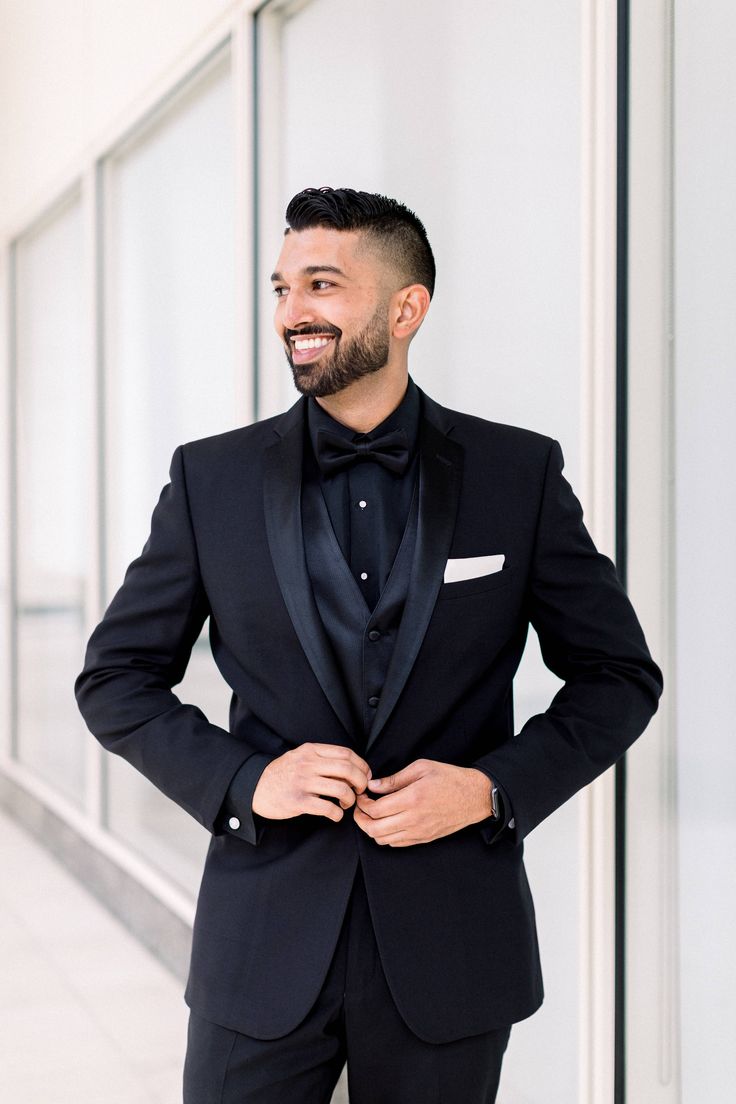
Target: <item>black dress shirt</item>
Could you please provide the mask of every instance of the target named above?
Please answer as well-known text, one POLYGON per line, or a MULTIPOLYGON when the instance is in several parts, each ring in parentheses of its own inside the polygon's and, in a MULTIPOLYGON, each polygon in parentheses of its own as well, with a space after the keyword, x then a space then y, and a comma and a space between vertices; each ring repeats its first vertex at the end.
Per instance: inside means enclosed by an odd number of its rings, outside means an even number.
POLYGON ((335 420, 312 398, 308 405, 308 432, 305 443, 305 477, 319 481, 337 540, 370 610, 374 609, 390 572, 405 529, 418 470, 417 447, 420 405, 417 386, 410 380, 401 404, 379 425, 368 434, 360 434, 335 420), (401 428, 406 432, 410 456, 405 473, 396 474, 373 459, 365 459, 327 476, 320 470, 316 460, 317 436, 320 429, 328 430, 352 442, 370 441, 401 428))

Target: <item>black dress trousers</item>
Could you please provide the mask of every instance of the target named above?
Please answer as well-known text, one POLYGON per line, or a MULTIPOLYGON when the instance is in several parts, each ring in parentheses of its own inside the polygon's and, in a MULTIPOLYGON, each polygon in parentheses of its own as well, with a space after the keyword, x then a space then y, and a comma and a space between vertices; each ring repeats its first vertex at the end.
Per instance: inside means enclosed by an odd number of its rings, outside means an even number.
POLYGON ((208 1022, 191 1012, 184 1076, 184 1104, 328 1104, 347 1058, 350 1104, 492 1104, 496 1099, 502 1060, 511 1028, 440 1044, 425 1043, 410 1031, 396 1009, 382 971, 361 870, 359 865, 341 933, 323 988, 306 1018, 288 1035, 272 1040, 259 1040, 208 1022))

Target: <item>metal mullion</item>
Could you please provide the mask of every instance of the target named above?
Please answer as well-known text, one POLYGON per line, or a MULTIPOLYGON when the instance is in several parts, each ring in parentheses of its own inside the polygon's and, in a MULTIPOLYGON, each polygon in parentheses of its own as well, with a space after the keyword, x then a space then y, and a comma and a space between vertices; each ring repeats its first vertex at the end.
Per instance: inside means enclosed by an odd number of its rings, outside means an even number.
MULTIPOLYGON (((84 314, 87 321, 87 355, 89 359, 90 393, 82 398, 87 402, 92 427, 91 444, 89 452, 90 490, 90 506, 86 536, 89 552, 87 564, 88 572, 85 593, 85 637, 89 636, 101 613, 102 539, 102 504, 101 489, 102 485, 99 356, 101 293, 99 266, 100 241, 98 211, 97 166, 93 163, 87 165, 82 179, 81 198, 84 223, 84 314)), ((102 747, 90 737, 87 741, 85 751, 85 772, 84 811, 94 825, 101 825, 103 817, 103 774, 102 747)))
POLYGON ((253 334, 257 332, 257 313, 254 300, 255 270, 253 266, 252 245, 255 222, 254 166, 254 61, 253 42, 255 31, 253 18, 249 11, 240 10, 236 16, 231 33, 231 73, 234 113, 235 141, 235 373, 236 408, 240 420, 247 423, 255 419, 257 398, 257 372, 253 334))
MULTIPOLYGON (((629 0, 617 0, 617 170, 616 225, 616 469, 615 489, 616 499, 616 565, 622 583, 626 588, 627 578, 628 442, 628 245, 629 223, 628 191, 629 181, 629 93, 630 19, 629 0)), ((617 763, 615 770, 615 937, 614 1099, 614 1104, 626 1104, 626 882, 626 755, 617 763)))
POLYGON ((281 179, 281 135, 283 124, 281 107, 280 42, 284 18, 294 10, 294 5, 280 0, 272 0, 260 8, 255 19, 254 54, 254 201, 256 217, 253 256, 255 283, 256 322, 254 340, 257 369, 257 417, 262 418, 281 412, 284 406, 282 387, 281 355, 277 344, 272 339, 272 302, 263 292, 265 274, 261 271, 262 257, 262 243, 268 243, 269 251, 282 235, 284 226, 282 211, 273 184, 281 179), (268 96, 261 95, 267 79, 268 96))
MULTIPOLYGON (((585 0, 581 8, 581 364, 581 496, 590 528, 598 547, 609 556, 614 555, 615 389, 615 256, 614 252, 615 196, 616 25, 609 8, 600 0, 585 0)), ((577 1099, 583 1104, 612 1104, 614 1056, 614 772, 606 772, 579 796, 580 907, 579 911, 578 1072, 577 1099)))
POLYGON ((8 294, 7 299, 8 321, 8 391, 7 395, 8 439, 8 482, 7 486, 8 502, 8 602, 9 714, 8 754, 11 758, 17 759, 19 750, 18 731, 18 631, 17 627, 18 547, 17 449, 18 435, 17 340, 17 242, 11 242, 8 249, 8 294))

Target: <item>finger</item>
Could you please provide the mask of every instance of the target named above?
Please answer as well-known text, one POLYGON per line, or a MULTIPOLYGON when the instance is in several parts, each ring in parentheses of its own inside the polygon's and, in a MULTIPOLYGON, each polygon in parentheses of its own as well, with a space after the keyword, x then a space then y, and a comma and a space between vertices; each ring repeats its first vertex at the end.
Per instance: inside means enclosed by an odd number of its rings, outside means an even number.
POLYGON ((417 839, 407 831, 401 831, 373 837, 374 842, 380 846, 400 847, 405 846, 409 846, 423 841, 417 839))
POLYGON ((371 777, 371 767, 349 747, 342 747, 337 744, 311 744, 312 748, 317 754, 321 760, 327 761, 329 768, 320 773, 329 774, 333 777, 344 777, 358 793, 362 793, 371 777))
POLYGON ((403 790, 392 794, 388 794, 383 797, 373 798, 366 795, 358 795, 357 802, 360 810, 372 819, 379 819, 405 811, 407 807, 406 794, 403 790))
POLYGON ((367 789, 368 779, 365 773, 346 761, 333 760, 321 761, 316 767, 319 777, 338 779, 343 781, 349 785, 355 793, 362 793, 367 789))
POLYGON ((397 835, 384 841, 385 844, 392 847, 404 847, 416 845, 429 842, 429 840, 413 838, 405 833, 403 834, 397 835))
POLYGON ((344 781, 327 777, 319 776, 308 786, 309 792, 318 797, 333 797, 337 799, 343 809, 349 808, 355 803, 356 797, 354 789, 344 781))
POLYGON ((353 817, 356 824, 368 835, 374 839, 379 827, 376 822, 371 819, 368 815, 364 813, 356 806, 353 810, 353 817))
POLYGON ((314 743, 310 746, 315 750, 317 754, 325 758, 334 758, 347 760, 364 773, 370 776, 371 772, 369 764, 350 748, 338 745, 319 743, 314 743))
POLYGON ((406 818, 403 814, 398 814, 390 818, 383 818, 379 821, 374 820, 357 808, 353 812, 354 820, 365 833, 378 842, 390 835, 400 831, 406 831, 407 827, 406 818))
POLYGON ((425 769, 421 761, 415 761, 396 773, 380 778, 371 779, 368 784, 368 788, 376 792, 389 793, 402 788, 421 777, 425 769))
POLYGON ((332 802, 310 794, 305 799, 302 805, 301 812, 311 815, 321 815, 338 823, 343 817, 343 810, 332 802))

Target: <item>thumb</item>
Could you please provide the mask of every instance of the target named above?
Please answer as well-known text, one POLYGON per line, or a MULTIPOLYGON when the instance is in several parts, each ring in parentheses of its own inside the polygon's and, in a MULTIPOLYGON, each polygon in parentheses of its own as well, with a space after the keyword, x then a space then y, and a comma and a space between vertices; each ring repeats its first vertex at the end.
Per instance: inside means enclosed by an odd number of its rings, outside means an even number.
POLYGON ((393 792, 400 789, 414 781, 419 777, 421 772, 418 763, 414 762, 396 773, 384 777, 372 779, 368 782, 368 788, 375 792, 388 793, 393 792))

